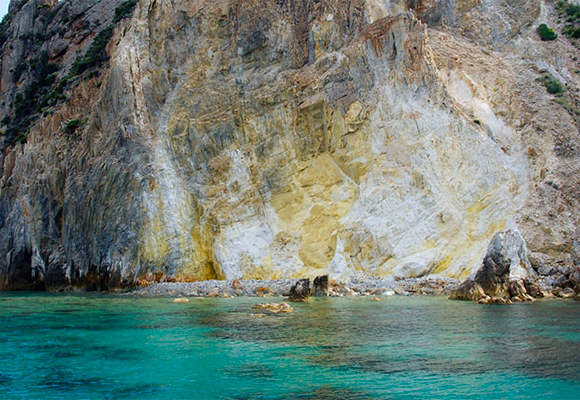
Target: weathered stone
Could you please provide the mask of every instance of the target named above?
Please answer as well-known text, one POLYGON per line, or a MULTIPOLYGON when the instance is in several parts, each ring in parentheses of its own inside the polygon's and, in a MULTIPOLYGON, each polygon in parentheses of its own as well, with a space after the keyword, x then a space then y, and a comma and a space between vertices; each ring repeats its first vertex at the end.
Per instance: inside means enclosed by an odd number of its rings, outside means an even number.
POLYGON ((567 264, 558 265, 557 269, 559 273, 563 274, 564 276, 568 276, 573 272, 574 268, 574 266, 570 264, 567 263, 567 264))
POLYGON ((569 279, 576 285, 580 285, 580 267, 576 267, 571 273, 569 279))
POLYGON ((547 265, 546 265, 539 267, 537 270, 538 274, 547 276, 552 275, 557 272, 557 269, 553 268, 554 267, 547 265))
POLYGON ((524 286, 523 282, 519 280, 515 281, 513 281, 509 282, 509 293, 510 297, 515 297, 520 296, 524 294, 527 294, 526 288, 524 286))
POLYGON ((576 296, 576 292, 571 288, 564 288, 557 293, 557 296, 563 298, 575 298, 576 296))
POLYGON ((296 282, 291 288, 288 298, 289 301, 299 302, 308 300, 310 293, 310 279, 306 278, 307 279, 301 279, 296 282))
POLYGON ((265 286, 261 286, 256 288, 255 291, 258 296, 264 297, 268 297, 272 295, 272 292, 270 287, 265 286))
POLYGON ((492 304, 512 304, 512 302, 510 299, 503 297, 491 297, 491 299, 489 302, 492 304))
POLYGON ((477 301, 489 297, 484 291, 482 287, 477 283, 472 280, 468 279, 461 284, 458 288, 451 292, 450 299, 457 300, 472 300, 477 301))
POLYGON ((528 301, 532 299, 531 293, 539 297, 541 296, 541 291, 536 281, 537 275, 531 266, 527 257, 527 251, 524 240, 518 232, 510 230, 496 234, 489 245, 483 264, 476 274, 473 280, 469 279, 462 283, 459 288, 452 293, 451 298, 459 300, 471 300, 478 301, 483 298, 491 297, 491 303, 502 304, 507 304, 507 302, 502 303, 497 299, 504 299, 517 298, 517 301, 528 301))
POLYGON ((274 303, 256 304, 251 308, 255 310, 260 310, 271 314, 286 313, 290 313, 294 311, 292 307, 286 303, 274 303))
POLYGON ((576 266, 572 272, 571 273, 569 278, 570 282, 574 285, 574 290, 576 294, 576 298, 580 301, 580 267, 576 266))
POLYGON ((513 297, 510 300, 513 302, 531 302, 536 300, 531 296, 527 294, 520 294, 520 295, 513 297))
MULTIPOLYGON (((558 262, 567 258, 578 239, 577 225, 580 166, 577 157, 577 116, 552 98, 538 80, 539 64, 565 80, 572 94, 579 84, 574 49, 563 35, 558 46, 538 46, 531 26, 541 12, 539 0, 467 2, 449 1, 416 2, 361 0, 280 1, 260 0, 138 1, 132 17, 115 24, 105 53, 108 63, 57 89, 58 82, 69 75, 72 63, 88 49, 96 35, 113 22, 120 0, 12 1, 10 18, 5 21, 7 43, 1 44, 0 119, 14 120, 17 93, 25 94, 39 71, 31 67, 17 77, 18 66, 29 65, 46 51, 48 62, 61 65, 53 85, 31 99, 35 109, 47 95, 63 98, 36 114, 25 144, 0 143, 0 289, 46 288, 53 290, 74 287, 98 290, 131 286, 151 275, 178 280, 299 278, 323 270, 342 278, 361 272, 370 275, 413 277, 437 274, 463 279, 476 269, 493 233, 516 221, 530 248, 544 260, 547 253, 558 262), (73 134, 65 122, 83 121, 73 134), (64 257, 50 258, 60 248, 64 257)), ((498 295, 510 290, 504 285, 492 284, 498 295)))
POLYGON ((329 296, 328 295, 328 282, 329 280, 328 275, 321 275, 323 276, 319 276, 315 277, 314 281, 313 281, 312 296, 319 297, 329 296))
POLYGON ((569 288, 573 289, 575 286, 575 285, 572 281, 568 280, 566 280, 559 285, 562 289, 569 288))
POLYGON ((559 287, 567 280, 565 276, 563 274, 557 273, 556 274, 549 276, 545 278, 545 281, 548 286, 555 287, 559 287))
POLYGON ((530 280, 526 280, 522 283, 524 283, 527 294, 531 296, 533 298, 540 298, 544 297, 544 294, 538 282, 530 280))

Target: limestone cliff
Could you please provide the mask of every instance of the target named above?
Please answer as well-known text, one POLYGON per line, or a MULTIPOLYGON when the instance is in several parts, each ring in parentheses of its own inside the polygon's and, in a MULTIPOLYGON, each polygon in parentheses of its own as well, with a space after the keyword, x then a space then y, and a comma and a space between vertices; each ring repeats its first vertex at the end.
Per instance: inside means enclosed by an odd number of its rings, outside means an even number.
POLYGON ((552 5, 530 0, 505 1, 267 0, 142 0, 135 2, 77 0, 53 1, 31 0, 12 3, 9 21, 3 25, 1 81, 5 138, 0 170, 0 278, 2 289, 43 287, 53 290, 72 286, 99 289, 132 285, 144 279, 275 278, 307 276, 326 273, 339 278, 354 274, 412 276, 435 274, 463 278, 478 269, 492 236, 508 227, 521 232, 536 263, 572 262, 578 249, 579 183, 577 89, 580 79, 576 45, 564 36, 553 42, 542 42, 535 31, 541 21, 557 26, 552 5), (567 86, 559 98, 547 92, 542 80, 546 74, 567 86))

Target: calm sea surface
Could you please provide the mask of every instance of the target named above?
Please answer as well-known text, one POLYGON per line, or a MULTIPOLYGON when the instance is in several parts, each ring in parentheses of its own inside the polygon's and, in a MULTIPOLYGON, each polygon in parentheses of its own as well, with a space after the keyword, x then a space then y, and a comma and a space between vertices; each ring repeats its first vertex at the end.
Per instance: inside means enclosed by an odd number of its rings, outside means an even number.
POLYGON ((376 303, 367 298, 330 298, 295 304, 295 313, 259 318, 252 316, 251 305, 273 299, 192 299, 189 303, 177 304, 166 298, 140 298, 127 296, 23 294, 0 293, 0 399, 377 399, 580 399, 580 302, 549 300, 506 306, 483 305, 426 297, 390 297, 376 303))

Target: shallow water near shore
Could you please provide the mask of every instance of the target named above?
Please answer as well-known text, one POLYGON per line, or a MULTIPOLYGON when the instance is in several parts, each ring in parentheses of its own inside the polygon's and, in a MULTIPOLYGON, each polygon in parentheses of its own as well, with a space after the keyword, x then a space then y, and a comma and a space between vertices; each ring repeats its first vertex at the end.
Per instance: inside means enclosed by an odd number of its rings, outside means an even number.
POLYGON ((475 398, 480 399, 576 398, 580 392, 580 302, 557 300, 502 306, 450 301, 443 297, 387 297, 378 303, 368 297, 315 299, 309 302, 292 304, 295 313, 252 317, 252 304, 280 299, 241 298, 229 299, 193 299, 188 303, 171 303, 171 298, 150 298, 126 296, 0 293, 0 390, 4 399, 60 399, 64 398, 103 399, 349 399, 475 398))

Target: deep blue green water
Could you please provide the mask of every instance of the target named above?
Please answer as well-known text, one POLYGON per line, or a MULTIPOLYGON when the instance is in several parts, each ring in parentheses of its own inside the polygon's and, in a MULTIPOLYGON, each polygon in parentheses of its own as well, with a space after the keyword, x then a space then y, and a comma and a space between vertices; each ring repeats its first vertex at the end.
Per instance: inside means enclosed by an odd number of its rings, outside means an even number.
POLYGON ((120 296, 56 295, 0 293, 0 398, 7 399, 401 399, 531 399, 580 399, 580 302, 548 300, 507 306, 482 305, 427 297, 391 297, 376 303, 367 298, 318 300, 294 305, 295 313, 261 318, 251 317, 251 306, 266 299, 191 299, 190 303, 176 304, 165 298, 141 298, 120 296))

